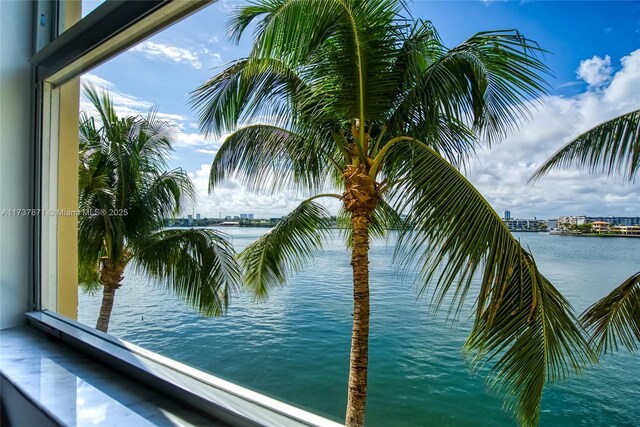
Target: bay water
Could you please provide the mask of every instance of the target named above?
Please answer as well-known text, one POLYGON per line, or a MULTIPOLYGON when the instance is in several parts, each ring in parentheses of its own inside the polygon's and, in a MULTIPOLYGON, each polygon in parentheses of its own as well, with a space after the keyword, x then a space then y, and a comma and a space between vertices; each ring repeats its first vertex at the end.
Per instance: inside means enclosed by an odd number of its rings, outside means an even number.
MULTIPOLYGON (((340 422, 344 422, 351 331, 352 289, 349 253, 339 232, 332 231, 333 238, 304 271, 294 274, 285 286, 274 291, 267 301, 255 302, 250 295, 240 293, 233 298, 227 314, 223 317, 205 318, 148 278, 127 271, 122 287, 117 291, 109 332, 115 336, 257 391, 340 422)), ((392 265, 394 242, 390 240, 372 242, 370 255, 371 310, 370 361, 367 418, 368 426, 512 426, 516 424, 511 415, 502 409, 501 399, 485 386, 483 373, 473 374, 461 350, 470 327, 471 310, 464 311, 457 322, 448 321, 443 314, 435 315, 426 296, 419 298, 412 271, 400 271, 392 265)), ((572 304, 578 314, 640 268, 640 239, 557 236, 540 233, 517 233, 516 238, 532 252, 540 269, 572 304)), ((640 354, 621 351, 605 355, 597 365, 590 367, 579 376, 545 386, 541 412, 541 426, 640 426, 640 354)), ((98 316, 101 295, 80 294, 78 320, 93 327, 98 316)), ((223 228, 239 251, 268 230, 257 228, 223 228)), ((473 295, 466 306, 471 308, 473 295)))

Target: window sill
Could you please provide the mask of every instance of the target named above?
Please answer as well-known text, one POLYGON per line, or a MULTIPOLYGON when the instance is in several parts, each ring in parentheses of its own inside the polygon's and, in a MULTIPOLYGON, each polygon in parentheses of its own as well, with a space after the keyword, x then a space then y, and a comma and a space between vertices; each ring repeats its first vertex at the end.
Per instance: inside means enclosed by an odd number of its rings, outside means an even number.
MULTIPOLYGON (((54 418, 70 425, 67 412, 74 413, 76 422, 83 409, 76 406, 83 400, 74 394, 72 399, 66 399, 74 408, 63 408, 58 404, 47 404, 65 399, 57 381, 51 382, 49 391, 43 389, 42 374, 53 375, 43 369, 48 363, 53 363, 52 370, 64 371, 78 378, 74 381, 66 380, 74 390, 66 393, 79 393, 80 384, 96 384, 97 393, 84 393, 93 396, 98 394, 107 396, 109 404, 117 408, 107 411, 109 416, 120 413, 146 420, 157 425, 165 424, 157 421, 178 417, 178 424, 205 424, 291 426, 339 426, 337 423, 247 389, 85 326, 50 312, 33 312, 26 315, 31 325, 55 337, 72 348, 88 355, 92 360, 79 357, 78 353, 38 337, 36 332, 27 328, 19 328, 2 331, 2 358, 0 365, 3 375, 19 387, 23 381, 27 389, 34 384, 20 377, 28 370, 38 377, 38 390, 22 390, 54 418), (138 388, 148 395, 143 403, 133 401, 133 405, 146 405, 146 409, 136 409, 126 402, 118 388, 138 388), (167 405, 177 410, 160 410, 167 405), (193 407, 196 411, 181 409, 185 407, 193 407), (112 369, 124 375, 113 374, 112 369), (153 409, 149 416, 143 414, 153 409), (99 365, 96 360, 110 368, 99 365)), ((130 397, 138 396, 139 391, 128 390, 130 397)))

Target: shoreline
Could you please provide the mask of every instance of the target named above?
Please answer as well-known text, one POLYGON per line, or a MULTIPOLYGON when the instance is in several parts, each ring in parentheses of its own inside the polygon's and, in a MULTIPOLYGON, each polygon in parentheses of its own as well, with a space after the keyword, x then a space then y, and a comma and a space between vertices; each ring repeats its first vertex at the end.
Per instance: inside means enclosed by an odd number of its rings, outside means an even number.
POLYGON ((613 238, 617 237, 626 238, 640 238, 640 235, 616 234, 591 233, 579 233, 557 232, 549 232, 548 235, 563 236, 589 237, 613 238))

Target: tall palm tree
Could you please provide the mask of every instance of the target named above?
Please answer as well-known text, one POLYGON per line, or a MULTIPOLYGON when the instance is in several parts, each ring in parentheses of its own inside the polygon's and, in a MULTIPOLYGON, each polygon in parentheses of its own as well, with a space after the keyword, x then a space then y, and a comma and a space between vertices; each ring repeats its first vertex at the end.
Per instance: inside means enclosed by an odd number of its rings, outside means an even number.
POLYGON ((457 314, 469 293, 476 295, 475 322, 464 348, 476 367, 495 360, 491 384, 504 393, 507 406, 515 410, 521 424, 536 425, 544 381, 564 376, 592 358, 567 301, 539 271, 531 255, 520 246, 492 208, 459 171, 481 139, 490 145, 512 129, 527 112, 526 100, 546 91, 539 47, 516 31, 480 32, 453 49, 446 48, 429 22, 404 19, 402 2, 393 0, 257 0, 233 13, 227 28, 237 42, 251 23, 256 23, 251 55, 235 62, 195 90, 192 101, 203 131, 213 136, 230 132, 214 158, 210 175, 210 190, 231 176, 254 190, 270 192, 288 187, 310 195, 275 227, 239 254, 247 285, 259 297, 266 297, 270 289, 284 283, 289 272, 303 268, 321 247, 328 232, 323 219, 329 214, 315 199, 328 196, 339 200, 348 223, 353 275, 353 319, 346 424, 354 427, 364 425, 367 387, 369 320, 369 240, 385 234, 390 226, 400 224, 395 261, 402 266, 416 265, 422 292, 431 284, 436 307, 451 297, 451 310, 457 314))
POLYGON ((97 118, 82 112, 80 127, 79 202, 80 209, 78 239, 79 266, 78 273, 79 283, 86 288, 96 290, 103 287, 102 303, 96 329, 107 332, 116 290, 121 286, 125 269, 130 264, 136 269, 157 280, 206 315, 218 315, 226 309, 231 292, 238 287, 241 277, 232 246, 218 233, 209 229, 163 229, 163 219, 175 214, 193 199, 194 191, 191 181, 185 172, 179 169, 167 170, 166 160, 171 150, 171 126, 158 118, 152 109, 148 117, 136 116, 118 117, 108 94, 99 94, 95 89, 85 86, 85 94, 97 112, 97 118))
MULTIPOLYGON (((640 170, 640 109, 622 115, 598 125, 569 142, 538 168, 529 181, 534 181, 553 170, 573 166, 586 168, 593 172, 603 172, 609 175, 619 175, 630 182, 635 182, 636 176, 640 170)), ((640 341, 640 271, 628 278, 610 293, 595 303, 582 314, 581 320, 592 334, 592 341, 598 354, 617 349, 619 344, 631 350, 636 350, 640 341)))

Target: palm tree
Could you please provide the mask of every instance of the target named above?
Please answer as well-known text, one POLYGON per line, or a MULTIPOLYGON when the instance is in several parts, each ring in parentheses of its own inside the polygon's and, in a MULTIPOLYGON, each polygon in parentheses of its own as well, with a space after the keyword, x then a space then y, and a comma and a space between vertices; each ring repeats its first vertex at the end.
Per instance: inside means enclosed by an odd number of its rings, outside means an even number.
POLYGON ((500 390, 522 424, 537 424, 544 381, 565 376, 591 359, 590 351, 567 301, 538 270, 532 256, 520 246, 492 208, 459 171, 482 139, 490 145, 512 130, 527 111, 527 100, 545 91, 545 65, 538 59, 542 49, 516 31, 480 32, 453 49, 446 48, 429 22, 405 20, 400 0, 259 0, 237 10, 228 23, 229 34, 237 42, 250 24, 255 23, 253 48, 249 56, 236 61, 194 91, 192 101, 203 131, 214 137, 231 131, 214 158, 210 175, 210 190, 231 176, 254 190, 270 192, 290 188, 311 196, 240 254, 246 285, 261 299, 286 280, 287 274, 308 264, 329 234, 324 219, 329 214, 315 199, 330 196, 341 201, 341 217, 350 223, 348 236, 353 274, 353 322, 346 417, 347 426, 364 425, 367 384, 369 321, 369 239, 384 236, 392 225, 400 224, 395 261, 402 266, 416 265, 423 293, 430 283, 436 308, 450 296, 452 313, 458 313, 470 292, 476 296, 475 323, 464 348, 476 367, 495 360, 491 384, 500 390))
POLYGON ((168 154, 172 151, 170 125, 158 119, 153 109, 147 117, 136 116, 118 117, 108 94, 99 95, 95 89, 85 86, 85 94, 97 112, 97 118, 82 112, 80 125, 79 202, 80 211, 78 244, 79 262, 78 275, 79 283, 89 290, 103 289, 102 303, 96 329, 107 332, 116 290, 121 286, 125 269, 129 265, 157 280, 206 315, 218 315, 226 309, 230 294, 238 285, 241 277, 232 246, 220 235, 211 229, 163 229, 163 219, 175 214, 193 199, 194 190, 187 174, 179 169, 167 171, 166 162, 168 154))
MULTIPOLYGON (((640 170, 640 110, 636 110, 602 123, 575 138, 560 149, 537 170, 529 180, 534 181, 553 170, 573 166, 586 168, 593 172, 603 172, 609 175, 619 175, 630 182, 635 182, 636 176, 640 170)), ((640 270, 627 279, 610 293, 588 308, 581 316, 581 321, 590 332, 597 354, 618 349, 619 343, 631 351, 637 349, 640 342, 640 270)))

